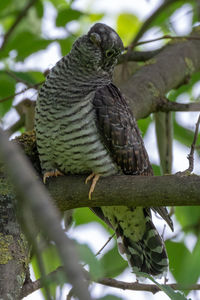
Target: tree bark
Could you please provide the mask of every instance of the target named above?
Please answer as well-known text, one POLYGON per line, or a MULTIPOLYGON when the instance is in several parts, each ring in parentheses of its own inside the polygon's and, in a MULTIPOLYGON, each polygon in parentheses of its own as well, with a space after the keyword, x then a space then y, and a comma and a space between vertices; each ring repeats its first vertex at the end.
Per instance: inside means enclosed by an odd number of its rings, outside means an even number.
POLYGON ((127 99, 136 119, 144 118, 153 112, 159 111, 162 104, 162 98, 164 98, 166 93, 173 89, 175 89, 181 85, 188 82, 193 73, 200 71, 200 26, 198 26, 189 37, 193 36, 199 39, 190 40, 192 39, 185 39, 181 40, 179 39, 171 41, 168 45, 164 47, 162 51, 152 59, 144 66, 130 76, 131 70, 135 68, 135 64, 128 62, 121 66, 117 67, 117 83, 121 78, 120 86, 127 99), (127 68, 129 73, 125 77, 123 76, 126 72, 127 68))

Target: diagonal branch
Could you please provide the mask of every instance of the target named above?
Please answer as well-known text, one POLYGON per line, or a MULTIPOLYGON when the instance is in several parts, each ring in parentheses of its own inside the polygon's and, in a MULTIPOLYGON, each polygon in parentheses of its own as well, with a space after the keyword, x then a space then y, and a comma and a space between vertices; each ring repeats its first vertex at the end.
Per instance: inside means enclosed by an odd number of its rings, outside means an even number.
MULTIPOLYGON (((124 82, 121 81, 120 86, 122 91, 125 95, 134 114, 137 119, 143 118, 147 116, 152 112, 159 110, 160 106, 160 99, 164 98, 167 92, 178 87, 178 86, 182 85, 196 72, 200 71, 200 27, 197 27, 194 32, 190 36, 192 39, 175 40, 163 48, 161 52, 156 55, 149 63, 142 67, 137 71, 132 75, 124 79, 124 82)), ((123 73, 126 66, 120 71, 120 66, 117 66, 118 78, 124 78, 123 73)), ((129 63, 127 63, 127 68, 128 70, 129 63)))
POLYGON ((130 45, 131 48, 135 47, 134 46, 143 35, 149 27, 151 24, 159 14, 174 2, 174 0, 167 0, 163 2, 152 14, 143 24, 139 31, 132 41, 130 45))

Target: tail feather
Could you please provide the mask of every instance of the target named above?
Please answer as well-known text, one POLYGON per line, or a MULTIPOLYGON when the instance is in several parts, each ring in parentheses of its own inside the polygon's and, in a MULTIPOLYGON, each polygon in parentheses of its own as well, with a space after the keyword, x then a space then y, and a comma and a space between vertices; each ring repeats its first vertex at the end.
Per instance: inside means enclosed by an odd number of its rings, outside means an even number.
POLYGON ((146 216, 147 221, 146 224, 146 229, 142 239, 136 242, 125 236, 122 229, 119 223, 116 231, 119 251, 122 256, 126 256, 129 264, 133 270, 133 272, 144 272, 152 275, 157 276, 161 275, 167 271, 168 267, 168 259, 164 243, 158 233, 150 218, 151 217, 146 216))

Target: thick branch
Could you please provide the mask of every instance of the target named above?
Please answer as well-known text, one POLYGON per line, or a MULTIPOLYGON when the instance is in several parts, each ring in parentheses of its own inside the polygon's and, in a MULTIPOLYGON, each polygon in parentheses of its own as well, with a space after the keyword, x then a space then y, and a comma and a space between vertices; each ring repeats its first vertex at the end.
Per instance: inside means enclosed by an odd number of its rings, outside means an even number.
POLYGON ((156 176, 150 176, 146 177, 142 176, 112 176, 105 178, 100 178, 92 195, 92 200, 87 199, 90 185, 85 185, 84 182, 86 176, 73 176, 64 176, 49 179, 47 183, 47 187, 58 206, 62 211, 79 207, 94 207, 106 205, 116 205, 154 207, 159 206, 179 206, 200 205, 200 195, 199 191, 200 181, 200 176, 195 175, 183 176, 176 175, 156 176))
MULTIPOLYGON (((170 43, 157 55, 152 60, 148 65, 146 65, 136 72, 125 82, 121 83, 121 89, 125 95, 134 114, 137 119, 143 118, 155 111, 160 110, 160 99, 162 99, 168 91, 175 88, 188 81, 188 78, 194 73, 200 70, 200 40, 196 39, 182 40, 178 39, 170 43)), ((191 36, 200 37, 200 30, 198 26, 191 36)), ((119 78, 123 78, 122 74, 119 74, 119 78)), ((125 64, 124 68, 126 68, 125 64)))

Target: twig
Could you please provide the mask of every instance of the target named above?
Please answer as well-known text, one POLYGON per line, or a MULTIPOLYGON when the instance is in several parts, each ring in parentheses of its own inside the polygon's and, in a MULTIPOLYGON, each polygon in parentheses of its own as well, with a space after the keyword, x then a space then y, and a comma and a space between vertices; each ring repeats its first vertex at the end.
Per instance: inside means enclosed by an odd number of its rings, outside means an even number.
POLYGON ((172 102, 166 99, 162 99, 158 104, 156 110, 157 111, 167 112, 172 111, 199 111, 200 109, 200 102, 186 103, 184 103, 172 102))
MULTIPOLYGON (((154 294, 160 291, 161 291, 157 285, 151 284, 145 284, 137 282, 126 282, 117 280, 110 278, 100 278, 102 279, 93 280, 95 283, 115 288, 126 290, 139 291, 143 291, 150 292, 154 294)), ((40 279, 36 280, 37 281, 27 283, 23 286, 21 295, 24 297, 41 288, 42 284, 40 279), (29 293, 26 292, 29 291, 29 293)), ((200 284, 195 284, 186 286, 186 285, 182 286, 179 284, 173 283, 171 284, 165 284, 162 286, 168 286, 174 289, 175 290, 200 290, 200 284)), ((47 280, 51 278, 51 279, 55 278, 56 274, 64 270, 61 266, 54 271, 48 274, 47 276, 47 280)), ((84 272, 86 280, 91 281, 90 275, 88 271, 84 270, 84 272)), ((68 295, 69 296, 71 297, 73 293, 71 289, 68 295)), ((67 300, 71 300, 71 298, 67 298, 67 300)))
POLYGON ((129 47, 132 48, 133 48, 138 41, 149 27, 152 22, 166 7, 170 5, 175 1, 172 0, 167 0, 169 1, 164 1, 152 14, 143 24, 139 31, 132 41, 129 47))
POLYGON ((21 94, 32 88, 35 89, 39 89, 37 88, 45 82, 43 81, 38 83, 37 83, 31 86, 25 88, 21 90, 21 91, 14 94, 1 99, 0 98, 0 103, 4 102, 21 94))
POLYGON ((187 158, 188 158, 189 162, 189 166, 187 170, 188 171, 191 173, 193 171, 194 167, 194 152, 197 139, 198 135, 200 120, 200 115, 199 115, 196 125, 193 141, 192 143, 190 152, 187 158))
POLYGON ((71 300, 74 295, 74 290, 72 287, 67 295, 66 300, 71 300))
POLYGON ((4 36, 3 42, 0 49, 1 51, 4 48, 9 38, 17 26, 22 20, 26 15, 28 11, 34 4, 37 0, 30 0, 27 4, 19 14, 12 26, 10 28, 4 36))
POLYGON ((107 241, 95 255, 96 256, 98 256, 107 245, 112 239, 115 235, 115 232, 113 235, 109 237, 107 241))
POLYGON ((162 51, 163 47, 162 48, 151 51, 136 51, 128 52, 120 56, 118 60, 118 64, 120 64, 124 62, 131 61, 142 61, 144 62, 150 59, 162 51))
POLYGON ((25 125, 25 115, 21 116, 20 115, 20 119, 10 127, 6 130, 7 134, 11 135, 12 134, 19 130, 21 128, 25 125))
MULTIPOLYGON (((133 47, 149 43, 154 42, 165 39, 180 40, 200 40, 200 37, 196 36, 174 36, 168 35, 164 35, 162 36, 157 38, 144 41, 138 42, 133 45, 135 46, 133 47)), ((130 48, 130 46, 125 48, 126 50, 131 49, 134 48, 130 48)))
MULTIPOLYGON (((161 291, 157 285, 151 284, 143 284, 136 282, 131 283, 120 281, 110 278, 101 278, 103 279, 95 280, 96 284, 97 283, 111 287, 117 288, 125 290, 142 291, 150 292, 154 294, 160 291, 161 291)), ((163 285, 164 287, 168 286, 175 290, 200 290, 200 284, 196 284, 189 286, 182 286, 178 284, 174 283, 173 284, 169 284, 163 285)))
POLYGON ((23 83, 28 86, 32 87, 33 85, 28 82, 29 81, 24 80, 21 78, 20 78, 13 72, 6 70, 5 73, 11 77, 17 81, 15 82, 19 82, 23 83))

